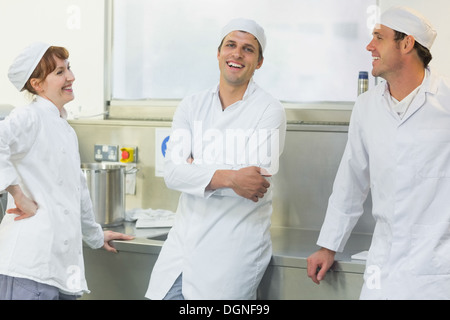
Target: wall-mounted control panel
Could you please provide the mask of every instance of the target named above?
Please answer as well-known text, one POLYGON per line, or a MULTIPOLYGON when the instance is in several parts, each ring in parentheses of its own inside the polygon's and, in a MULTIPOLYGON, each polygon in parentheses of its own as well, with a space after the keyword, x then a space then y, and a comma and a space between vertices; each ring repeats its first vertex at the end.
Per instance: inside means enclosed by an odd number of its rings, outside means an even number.
POLYGON ((100 162, 112 162, 133 163, 137 163, 137 147, 133 147, 127 146, 120 147, 116 145, 109 145, 95 144, 94 147, 94 157, 95 161, 100 162))

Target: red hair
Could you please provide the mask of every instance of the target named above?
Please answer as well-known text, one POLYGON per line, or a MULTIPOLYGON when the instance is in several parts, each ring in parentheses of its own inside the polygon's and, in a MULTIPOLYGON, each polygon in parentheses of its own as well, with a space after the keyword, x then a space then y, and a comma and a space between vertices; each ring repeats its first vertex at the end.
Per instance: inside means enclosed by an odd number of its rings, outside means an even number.
POLYGON ((51 46, 45 53, 38 64, 28 80, 27 81, 24 87, 26 90, 33 94, 37 94, 29 81, 34 78, 39 80, 40 83, 45 80, 48 75, 56 69, 57 63, 55 57, 64 60, 68 59, 69 53, 64 47, 51 46))

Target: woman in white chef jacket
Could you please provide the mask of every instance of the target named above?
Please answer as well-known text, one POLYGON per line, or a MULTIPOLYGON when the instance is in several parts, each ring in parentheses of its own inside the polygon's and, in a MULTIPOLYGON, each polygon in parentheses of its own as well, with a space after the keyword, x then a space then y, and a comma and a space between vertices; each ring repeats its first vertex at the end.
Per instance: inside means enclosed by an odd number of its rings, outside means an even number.
POLYGON ((65 119, 66 113, 64 105, 75 98, 72 85, 75 79, 67 60, 69 55, 66 49, 38 42, 25 48, 10 67, 8 77, 19 91, 25 90, 36 96, 34 100, 27 106, 17 108, 4 120, 0 123, 0 190, 7 190, 12 197, 8 203, 9 209, 0 226, 0 299, 42 300, 53 299, 74 299, 88 290, 85 278, 82 245, 82 239, 92 248, 99 248, 103 246, 106 250, 116 252, 107 242, 114 239, 133 239, 129 236, 109 231, 103 232, 101 226, 95 222, 90 197, 81 168, 76 134, 65 119))
POLYGON ((367 47, 373 58, 373 75, 382 77, 386 81, 358 97, 350 120, 349 139, 336 178, 325 219, 317 244, 322 247, 308 258, 308 275, 318 284, 334 261, 335 252, 342 251, 353 227, 363 212, 363 203, 370 189, 373 203, 372 211, 376 224, 366 264, 361 299, 450 299, 450 208, 448 199, 450 194, 450 81, 438 75, 427 66, 432 57, 429 52, 437 33, 422 15, 408 8, 394 7, 382 14, 380 24, 375 27, 372 40, 367 47))

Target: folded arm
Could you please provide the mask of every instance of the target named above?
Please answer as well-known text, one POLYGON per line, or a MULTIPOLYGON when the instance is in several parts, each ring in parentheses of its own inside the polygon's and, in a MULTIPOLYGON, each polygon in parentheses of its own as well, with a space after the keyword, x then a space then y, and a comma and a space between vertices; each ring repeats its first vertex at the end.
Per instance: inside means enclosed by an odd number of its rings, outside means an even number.
POLYGON ((262 198, 270 186, 269 182, 261 173, 261 168, 253 166, 252 167, 248 167, 237 170, 217 170, 214 174, 210 182, 206 188, 206 190, 214 190, 222 188, 230 188, 238 195, 253 201, 257 202, 259 198, 262 198))

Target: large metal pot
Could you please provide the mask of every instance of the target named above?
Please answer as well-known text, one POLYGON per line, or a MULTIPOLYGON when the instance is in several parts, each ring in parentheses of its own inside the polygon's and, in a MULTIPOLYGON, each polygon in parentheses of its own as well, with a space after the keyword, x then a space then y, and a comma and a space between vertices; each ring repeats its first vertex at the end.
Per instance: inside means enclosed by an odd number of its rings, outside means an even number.
POLYGON ((80 165, 86 178, 93 206, 96 221, 104 227, 111 227, 123 224, 125 213, 125 167, 118 164, 90 163, 80 165))

